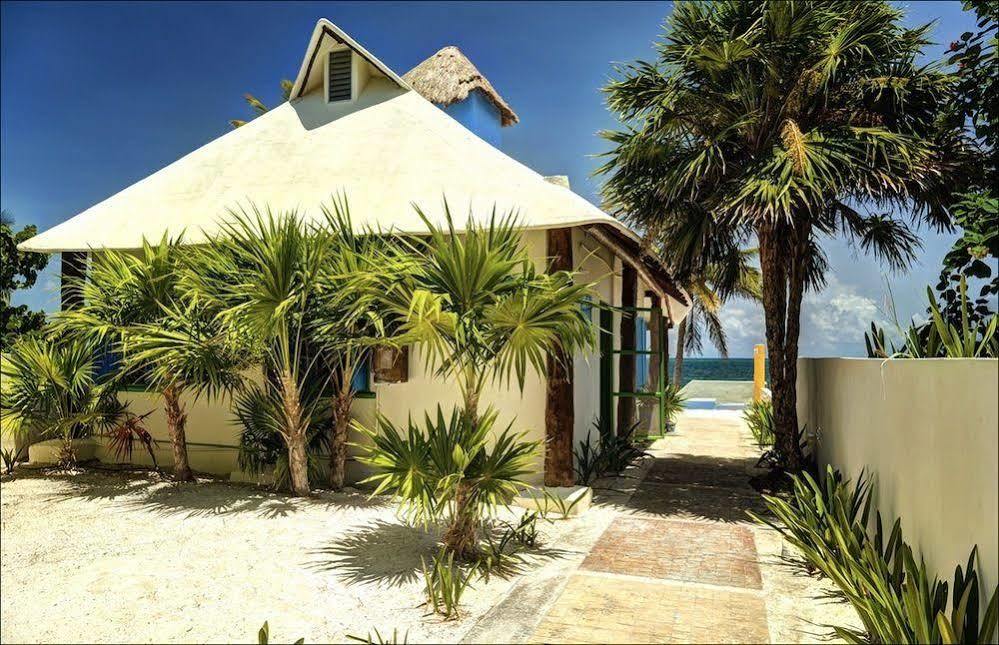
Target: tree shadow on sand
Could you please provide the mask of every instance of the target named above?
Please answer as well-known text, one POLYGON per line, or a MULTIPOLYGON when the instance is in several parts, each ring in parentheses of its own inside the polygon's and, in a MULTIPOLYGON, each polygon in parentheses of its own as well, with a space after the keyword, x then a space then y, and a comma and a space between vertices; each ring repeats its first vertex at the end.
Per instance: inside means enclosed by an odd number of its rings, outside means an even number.
POLYGON ((312 570, 333 572, 347 584, 370 583, 391 586, 399 586, 416 580, 421 570, 421 558, 430 559, 437 550, 440 538, 438 532, 400 523, 378 520, 354 531, 349 535, 338 537, 335 542, 310 552, 318 558, 306 565, 312 570))
MULTIPOLYGON (((310 552, 318 558, 305 566, 317 571, 332 572, 346 584, 375 584, 389 586, 398 586, 417 580, 422 572, 422 560, 430 561, 440 548, 440 531, 434 528, 426 529, 401 523, 377 520, 345 536, 338 537, 335 542, 310 552)), ((541 544, 533 547, 508 550, 500 561, 492 564, 486 575, 507 578, 527 572, 541 561, 567 557, 573 552, 541 544)), ((495 540, 503 529, 499 524, 483 529, 483 538, 488 533, 495 540)))
POLYGON ((214 481, 202 481, 190 483, 176 483, 152 471, 109 471, 86 470, 73 473, 49 472, 30 473, 31 477, 52 479, 63 484, 49 499, 53 501, 67 501, 75 499, 98 502, 114 502, 123 510, 137 510, 151 512, 161 516, 204 517, 233 515, 243 513, 255 513, 267 519, 282 518, 304 510, 318 509, 331 513, 378 507, 387 503, 381 498, 372 498, 360 492, 347 492, 343 493, 319 492, 308 498, 294 497, 265 488, 214 481))

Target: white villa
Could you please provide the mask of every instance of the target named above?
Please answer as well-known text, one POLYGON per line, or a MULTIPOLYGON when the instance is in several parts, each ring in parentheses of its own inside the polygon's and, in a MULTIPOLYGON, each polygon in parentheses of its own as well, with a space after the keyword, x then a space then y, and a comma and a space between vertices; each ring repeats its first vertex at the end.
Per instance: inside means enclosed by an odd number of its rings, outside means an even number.
MULTIPOLYGON (((556 432, 572 434, 574 445, 585 438, 598 417, 607 428, 637 418, 635 401, 654 402, 663 385, 659 356, 666 347, 664 331, 684 317, 688 301, 659 261, 641 248, 639 235, 570 190, 565 179, 544 177, 499 150, 502 127, 515 125, 519 117, 457 48, 447 47, 401 77, 330 21, 318 20, 306 48, 289 101, 209 143, 21 245, 27 251, 63 254, 63 277, 85 270, 87 254, 106 249, 136 249, 147 239, 185 232, 185 241, 194 244, 216 234, 228 208, 251 202, 278 210, 295 208, 305 218, 321 215, 318 207, 339 192, 347 197, 355 224, 410 234, 426 232, 412 205, 417 202, 431 218, 442 218, 444 197, 463 224, 464 213, 486 220, 493 211, 516 211, 524 231, 524 243, 540 269, 546 269, 552 256, 581 272, 581 279, 595 282, 601 304, 638 311, 637 341, 634 318, 607 307, 593 306, 590 314, 599 331, 599 352, 574 357, 569 383, 531 374, 523 391, 493 387, 484 399, 538 439, 556 432), (641 398, 625 394, 644 388, 648 393, 641 398), (558 396, 558 388, 571 388, 571 396, 558 396)), ((456 387, 427 373, 417 351, 410 353, 407 375, 384 383, 375 369, 360 385, 354 415, 369 420, 376 410, 398 423, 432 405, 457 403, 456 387)), ((239 431, 225 401, 188 401, 187 439, 193 469, 240 479, 236 459, 239 431)), ((138 414, 161 407, 151 394, 131 391, 121 394, 138 414)), ((159 410, 146 420, 156 440, 169 437, 159 410)), ((170 464, 169 442, 163 441, 158 459, 170 464)), ((96 457, 113 461, 114 456, 98 446, 96 457)), ((348 474, 355 480, 359 473, 352 463, 348 474)), ((72 296, 64 294, 64 306, 72 306, 72 296)))

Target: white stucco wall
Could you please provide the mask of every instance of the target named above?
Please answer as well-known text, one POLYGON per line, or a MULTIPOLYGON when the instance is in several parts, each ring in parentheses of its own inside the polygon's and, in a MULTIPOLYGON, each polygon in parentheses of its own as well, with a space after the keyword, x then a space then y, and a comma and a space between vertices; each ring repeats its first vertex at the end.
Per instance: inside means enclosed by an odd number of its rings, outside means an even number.
MULTIPOLYGON (((375 398, 355 400, 353 417, 372 427, 377 413, 384 415, 397 425, 404 426, 410 414, 420 421, 425 410, 433 412, 439 403, 447 413, 460 402, 460 394, 455 383, 438 378, 428 370, 419 348, 411 350, 408 382, 396 384, 371 384, 375 398)), ((190 462, 195 470, 225 476, 237 470, 235 446, 239 443, 240 428, 226 399, 212 401, 185 397, 190 462)), ((481 405, 494 405, 500 412, 498 423, 503 427, 512 422, 515 430, 526 433, 529 439, 543 441, 545 436, 546 386, 544 376, 529 371, 522 391, 514 384, 492 383, 485 388, 481 405)), ((619 279, 611 269, 621 267, 610 252, 577 228, 573 236, 575 262, 581 273, 580 279, 596 283, 596 297, 605 302, 620 305, 619 279)), ((577 353, 574 360, 574 395, 575 401, 574 446, 584 439, 599 411, 599 356, 595 351, 577 353)), ((145 421, 150 432, 159 442, 156 456, 161 466, 171 466, 172 459, 162 402, 156 394, 141 392, 122 392, 121 397, 138 414, 154 411, 145 421)), ((545 231, 525 231, 523 238, 527 252, 541 271, 547 267, 545 231)), ((352 461, 348 465, 348 479, 355 482, 367 474, 361 465, 352 461)), ((146 465, 152 464, 143 449, 137 448, 132 456, 131 462, 146 465)), ((538 453, 536 482, 541 482, 543 470, 543 452, 538 453)), ((99 448, 97 457, 108 462, 115 460, 106 448, 99 448)), ((599 320, 595 307, 592 314, 595 325, 599 320)), ((361 441, 361 436, 351 435, 350 441, 361 441)))
POLYGON ((955 565, 964 564, 973 545, 978 544, 985 589, 993 590, 999 581, 999 379, 999 361, 987 359, 933 359, 884 361, 877 359, 816 358, 799 360, 799 422, 814 431, 820 467, 831 464, 853 479, 864 469, 875 475, 874 500, 888 526, 900 516, 906 541, 921 552, 931 570, 952 584, 955 565))

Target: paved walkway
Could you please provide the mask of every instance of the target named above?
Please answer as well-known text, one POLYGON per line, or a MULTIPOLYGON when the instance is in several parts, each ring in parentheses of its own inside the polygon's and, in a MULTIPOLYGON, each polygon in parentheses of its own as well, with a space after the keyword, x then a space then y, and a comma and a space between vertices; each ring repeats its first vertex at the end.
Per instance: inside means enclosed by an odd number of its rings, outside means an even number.
POLYGON ((777 564, 783 544, 774 532, 756 527, 745 514, 746 510, 762 511, 760 496, 747 484, 758 455, 737 413, 704 412, 683 415, 677 434, 658 441, 651 450, 655 458, 650 469, 548 609, 528 641, 549 643, 776 642, 814 640, 824 632, 808 622, 828 614, 829 605, 820 605, 815 580, 797 576, 777 564))

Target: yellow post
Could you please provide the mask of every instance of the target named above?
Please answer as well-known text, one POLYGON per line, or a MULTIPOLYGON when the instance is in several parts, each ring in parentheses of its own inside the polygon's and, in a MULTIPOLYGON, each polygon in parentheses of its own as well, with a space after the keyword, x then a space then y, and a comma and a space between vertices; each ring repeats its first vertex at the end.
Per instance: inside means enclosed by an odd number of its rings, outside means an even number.
POLYGON ((762 393, 765 383, 765 368, 766 350, 764 344, 757 344, 754 348, 754 368, 753 391, 753 402, 759 402, 762 398, 762 393))

